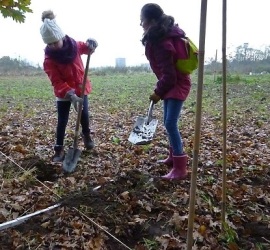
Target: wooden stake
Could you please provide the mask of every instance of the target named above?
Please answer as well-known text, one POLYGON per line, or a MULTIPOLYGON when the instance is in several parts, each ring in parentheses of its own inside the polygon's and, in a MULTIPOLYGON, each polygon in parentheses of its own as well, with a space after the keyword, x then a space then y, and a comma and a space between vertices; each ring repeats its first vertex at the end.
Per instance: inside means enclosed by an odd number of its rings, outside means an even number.
POLYGON ((226 47, 226 26, 227 17, 226 19, 227 11, 227 0, 223 0, 223 5, 222 26, 222 71, 223 93, 223 158, 222 179, 222 202, 221 206, 222 214, 221 218, 222 220, 222 230, 224 230, 225 217, 226 211, 226 173, 227 165, 226 161, 227 151, 226 145, 227 139, 227 91, 226 74, 227 68, 226 47))
POLYGON ((197 97, 196 111, 195 132, 195 136, 193 152, 192 170, 191 181, 189 208, 188 230, 187 233, 187 250, 191 250, 193 243, 193 232, 194 222, 195 206, 196 190, 196 186, 198 162, 199 151, 200 141, 201 119, 202 101, 203 83, 204 69, 205 44, 206 23, 207 5, 207 0, 202 0, 201 3, 200 31, 199 44, 199 61, 198 74, 197 97))

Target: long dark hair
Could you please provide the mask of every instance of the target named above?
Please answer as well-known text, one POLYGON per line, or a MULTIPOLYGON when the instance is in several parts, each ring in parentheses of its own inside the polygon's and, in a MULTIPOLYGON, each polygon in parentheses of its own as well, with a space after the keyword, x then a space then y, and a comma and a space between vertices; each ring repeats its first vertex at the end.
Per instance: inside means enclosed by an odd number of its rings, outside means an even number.
POLYGON ((153 20, 154 20, 156 24, 150 27, 148 31, 144 34, 144 36, 142 40, 142 44, 144 45, 148 42, 154 43, 159 41, 160 40, 165 37, 165 36, 171 29, 174 25, 175 21, 173 17, 165 14, 164 13, 162 9, 158 4, 152 3, 148 3, 143 6, 141 10, 141 15, 145 20, 149 22, 153 20))

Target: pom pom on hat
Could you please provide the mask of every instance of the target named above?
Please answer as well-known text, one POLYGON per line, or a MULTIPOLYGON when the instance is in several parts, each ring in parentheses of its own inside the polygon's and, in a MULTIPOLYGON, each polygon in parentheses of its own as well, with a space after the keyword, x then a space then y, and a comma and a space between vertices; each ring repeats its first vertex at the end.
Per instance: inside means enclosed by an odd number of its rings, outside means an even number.
POLYGON ((57 24, 55 20, 55 16, 53 12, 49 10, 50 11, 44 11, 42 14, 42 19, 43 23, 40 29, 40 33, 45 44, 48 44, 56 42, 65 37, 65 35, 57 24))

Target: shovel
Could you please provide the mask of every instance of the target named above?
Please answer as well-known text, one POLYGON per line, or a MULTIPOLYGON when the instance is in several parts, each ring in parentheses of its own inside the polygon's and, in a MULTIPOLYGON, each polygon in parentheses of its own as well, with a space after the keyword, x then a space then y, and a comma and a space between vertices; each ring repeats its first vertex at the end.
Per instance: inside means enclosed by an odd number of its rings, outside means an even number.
MULTIPOLYGON (((69 173, 73 171, 76 167, 78 161, 81 154, 81 150, 79 148, 78 150, 78 145, 79 129, 82 111, 83 105, 84 104, 80 103, 78 109, 74 138, 73 145, 68 151, 63 162, 63 170, 69 173)), ((85 69, 81 95, 82 100, 84 97, 85 86, 86 84, 87 78, 89 65, 90 59, 90 53, 89 51, 87 58, 87 60, 85 69)))
POLYGON ((152 114, 154 105, 153 101, 151 101, 150 104, 148 112, 146 117, 138 117, 133 127, 133 129, 128 139, 130 142, 136 145, 145 145, 151 143, 152 140, 159 120, 153 118, 152 114))

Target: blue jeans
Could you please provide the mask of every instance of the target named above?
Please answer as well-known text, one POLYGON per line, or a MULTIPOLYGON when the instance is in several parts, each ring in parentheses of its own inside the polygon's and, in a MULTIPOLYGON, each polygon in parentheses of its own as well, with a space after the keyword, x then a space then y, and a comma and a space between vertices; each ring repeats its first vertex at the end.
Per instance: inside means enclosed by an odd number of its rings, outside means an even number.
MULTIPOLYGON (((57 105, 58 120, 57 124, 56 137, 56 145, 64 145, 64 140, 66 128, 68 122, 71 103, 70 101, 57 101, 56 105, 57 105)), ((86 134, 90 133, 89 124, 88 102, 88 96, 85 95, 84 98, 83 103, 83 107, 81 117, 82 134, 86 134)))
POLYGON ((172 147, 173 151, 173 155, 177 156, 183 154, 183 145, 181 135, 179 131, 178 124, 178 119, 179 121, 181 111, 184 101, 179 100, 175 99, 165 99, 163 102, 164 113, 163 117, 164 121, 163 122, 168 134, 170 146, 172 147))

